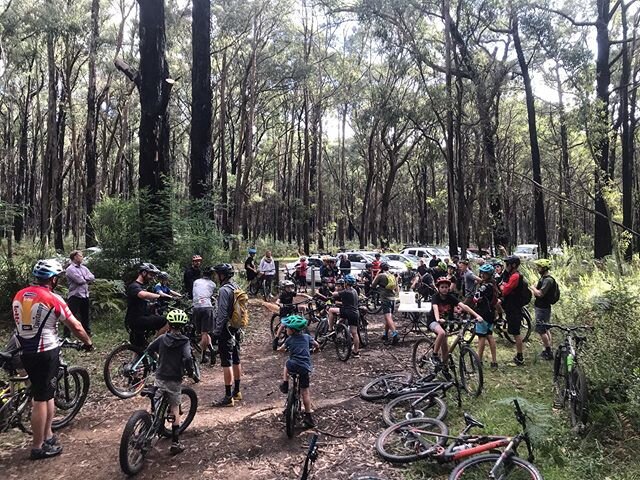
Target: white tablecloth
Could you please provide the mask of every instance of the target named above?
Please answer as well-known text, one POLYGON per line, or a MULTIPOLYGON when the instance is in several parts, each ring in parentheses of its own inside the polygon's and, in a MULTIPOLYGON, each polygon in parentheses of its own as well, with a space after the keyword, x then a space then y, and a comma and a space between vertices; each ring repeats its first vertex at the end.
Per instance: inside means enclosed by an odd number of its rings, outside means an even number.
POLYGON ((430 302, 422 302, 419 308, 417 304, 400 304, 397 312, 406 313, 430 313, 432 309, 432 306, 430 302))

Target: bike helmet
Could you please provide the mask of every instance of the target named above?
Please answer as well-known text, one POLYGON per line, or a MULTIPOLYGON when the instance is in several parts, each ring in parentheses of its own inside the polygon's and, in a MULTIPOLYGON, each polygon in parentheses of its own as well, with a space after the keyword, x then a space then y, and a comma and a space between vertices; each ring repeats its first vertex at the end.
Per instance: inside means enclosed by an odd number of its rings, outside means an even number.
POLYGON ((551 266, 551 262, 549 259, 543 258, 542 259, 538 259, 533 262, 537 267, 547 270, 549 270, 551 266))
POLYGON ((437 279, 435 283, 436 287, 438 287, 442 284, 448 284, 449 286, 451 285, 451 281, 446 277, 441 277, 437 279))
POLYGON ((335 281, 336 285, 344 285, 345 283, 345 279, 341 278, 339 278, 336 282, 335 281))
POLYGON ((510 265, 512 264, 518 266, 521 264, 521 260, 518 256, 512 255, 504 259, 505 266, 506 265, 510 265))
POLYGON ((356 283, 356 277, 351 274, 346 274, 344 278, 345 283, 349 285, 355 285, 356 283))
POLYGON ((213 269, 216 273, 228 276, 233 276, 234 274, 234 270, 233 266, 227 263, 222 263, 224 264, 219 264, 214 266, 213 269))
POLYGON ((179 327, 187 324, 189 320, 188 316, 185 311, 178 309, 174 309, 169 311, 166 318, 168 323, 172 326, 179 327))
POLYGON ((252 255, 257 253, 257 251, 254 247, 248 249, 248 254, 252 255))
POLYGON ((211 277, 215 270, 214 269, 212 266, 208 266, 204 268, 202 272, 203 276, 207 277, 211 277))
POLYGON ((152 274, 156 274, 156 275, 161 273, 159 269, 153 264, 148 262, 144 262, 139 266, 138 273, 147 272, 152 274))
POLYGON ((295 287, 295 283, 289 280, 285 280, 280 283, 280 288, 283 289, 289 287, 295 287))
POLYGON ((203 260, 201 256, 197 254, 196 254, 192 256, 192 261, 201 261, 203 260))
POLYGON ((290 328, 294 330, 299 331, 303 329, 307 326, 307 320, 303 317, 299 315, 292 315, 282 319, 281 323, 286 327, 290 328))
POLYGON ((373 266, 372 263, 366 263, 365 265, 365 269, 370 270, 372 267, 373 266))
POLYGON ((56 260, 39 260, 33 268, 32 273, 36 278, 43 279, 48 279, 60 275, 63 271, 62 265, 56 260))
POLYGON ((161 271, 158 275, 158 279, 161 280, 165 280, 169 279, 169 275, 167 272, 163 271, 161 271))
POLYGON ((487 263, 487 264, 482 265, 479 269, 479 272, 482 273, 486 273, 490 275, 493 275, 495 272, 493 265, 487 263))
POLYGON ((388 271, 390 268, 389 264, 386 262, 382 262, 380 266, 380 269, 383 271, 388 271))
POLYGON ((377 259, 381 258, 381 254, 379 253, 375 253, 374 255, 376 259, 377 259))
POLYGON ((307 257, 305 256, 301 256, 300 259, 300 261, 307 261, 307 257))
POLYGON ((440 270, 445 271, 447 268, 447 266, 445 262, 441 261, 437 264, 437 266, 440 270))
POLYGON ((408 261, 407 262, 406 260, 405 265, 408 270, 412 270, 413 269, 413 265, 412 262, 408 261))

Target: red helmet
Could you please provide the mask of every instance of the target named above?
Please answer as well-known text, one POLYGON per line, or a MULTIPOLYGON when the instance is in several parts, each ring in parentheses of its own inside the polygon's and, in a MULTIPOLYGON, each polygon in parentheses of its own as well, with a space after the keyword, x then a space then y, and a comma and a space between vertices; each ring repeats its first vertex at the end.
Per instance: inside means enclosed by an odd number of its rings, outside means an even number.
POLYGON ((192 261, 201 261, 203 260, 201 256, 196 254, 192 256, 192 261))

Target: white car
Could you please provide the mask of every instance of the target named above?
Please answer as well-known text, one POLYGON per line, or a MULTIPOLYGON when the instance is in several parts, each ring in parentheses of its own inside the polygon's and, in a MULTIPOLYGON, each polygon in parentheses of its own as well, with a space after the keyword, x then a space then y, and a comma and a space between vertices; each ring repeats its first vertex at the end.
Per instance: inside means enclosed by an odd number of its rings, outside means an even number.
MULTIPOLYGON (((398 274, 403 272, 407 270, 406 266, 403 261, 393 260, 386 256, 386 254, 380 254, 381 256, 380 260, 389 264, 390 268, 389 270, 391 273, 398 274)), ((367 262, 369 263, 375 261, 375 254, 380 252, 370 251, 360 251, 358 252, 347 252, 347 254, 359 254, 368 259, 367 262)))
POLYGON ((399 261, 404 263, 409 262, 412 264, 413 268, 417 268, 418 266, 419 257, 411 255, 399 253, 388 253, 384 256, 393 261, 399 261))
POLYGON ((516 247, 514 254, 519 257, 523 260, 534 260, 538 259, 538 244, 521 244, 516 247))

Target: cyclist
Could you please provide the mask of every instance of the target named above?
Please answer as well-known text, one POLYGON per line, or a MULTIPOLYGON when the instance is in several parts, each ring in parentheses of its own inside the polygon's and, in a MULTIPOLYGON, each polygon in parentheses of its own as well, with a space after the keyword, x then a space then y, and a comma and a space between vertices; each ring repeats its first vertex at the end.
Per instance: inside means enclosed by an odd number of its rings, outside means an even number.
POLYGON ((338 280, 339 284, 345 286, 331 295, 340 302, 339 306, 329 308, 328 315, 329 329, 333 330, 337 315, 338 316, 347 320, 352 339, 352 355, 355 359, 360 357, 360 345, 358 333, 359 315, 358 304, 359 300, 358 295, 354 287, 356 283, 356 279, 353 275, 349 274, 342 279, 338 280))
POLYGON ((476 276, 470 268, 469 265, 469 260, 464 259, 459 262, 459 270, 462 282, 462 292, 463 300, 466 305, 472 305, 473 303, 474 295, 476 287, 476 283, 480 281, 480 277, 476 276))
POLYGON ((289 358, 285 364, 283 376, 283 381, 279 388, 282 393, 287 394, 289 386, 288 380, 290 374, 295 374, 299 375, 299 382, 304 409, 303 420, 304 425, 309 428, 315 428, 315 423, 312 416, 312 404, 310 392, 310 375, 312 371, 311 354, 311 350, 319 348, 319 344, 309 335, 301 331, 306 327, 307 323, 305 318, 298 315, 293 315, 283 319, 282 323, 286 326, 288 336, 283 345, 278 348, 281 351, 289 350, 289 358))
POLYGON ((192 264, 184 270, 183 281, 185 291, 188 298, 192 300, 192 292, 193 284, 195 280, 201 277, 201 272, 200 267, 202 263, 202 258, 199 254, 192 255, 192 264))
POLYGON ((542 325, 550 323, 551 315, 551 303, 549 302, 550 296, 554 294, 555 288, 555 279, 550 276, 549 272, 551 265, 551 260, 542 258, 534 261, 540 275, 540 279, 535 287, 531 286, 530 288, 535 298, 534 307, 536 325, 535 329, 540 336, 544 349, 539 356, 546 360, 553 360, 554 358, 552 350, 551 335, 548 328, 542 325))
POLYGON ((386 288, 395 281, 389 271, 389 263, 383 262, 380 266, 380 274, 375 277, 371 286, 372 289, 377 288, 379 293, 385 321, 384 333, 381 339, 386 343, 389 339, 389 331, 391 331, 391 340, 394 345, 399 342, 399 336, 394 323, 393 316, 395 305, 395 299, 398 292, 398 287, 392 288, 386 288))
POLYGON ((299 287, 301 287, 306 293, 307 285, 306 277, 307 277, 308 264, 306 256, 301 256, 298 264, 296 264, 296 275, 299 287))
POLYGON ((264 279, 264 288, 265 300, 273 298, 272 291, 272 282, 276 275, 275 263, 272 257, 271 251, 266 251, 265 256, 261 259, 259 267, 259 272, 263 275, 264 279))
MULTIPOLYGON (((280 285, 280 293, 279 298, 276 300, 276 304, 280 307, 279 312, 280 318, 282 319, 297 313, 299 308, 303 309, 304 305, 294 305, 294 300, 297 294, 295 285, 292 281, 284 280, 280 285)), ((281 333, 285 328, 281 321, 272 343, 273 350, 277 349, 281 333)), ((311 300, 313 298, 306 294, 300 293, 299 295, 311 300)))
POLYGON ((351 273, 351 263, 346 253, 343 253, 339 255, 339 262, 338 267, 341 274, 343 276, 347 275, 351 273))
POLYGON ((422 276, 427 272, 429 268, 425 263, 424 259, 420 258, 419 262, 418 263, 417 271, 420 276, 422 276))
POLYGON ((57 437, 53 435, 51 427, 55 408, 54 399, 56 380, 59 368, 58 322, 61 321, 78 338, 83 342, 87 351, 93 350, 92 341, 80 323, 74 316, 61 296, 53 292, 57 285, 63 269, 59 262, 52 260, 40 260, 35 265, 32 271, 36 283, 17 292, 12 303, 12 312, 16 327, 15 337, 22 350, 21 360, 29 378, 33 400, 31 413, 32 445, 30 456, 32 460, 48 458, 61 454, 62 448, 57 437))
POLYGON ((172 443, 170 449, 170 453, 175 455, 184 451, 185 447, 179 441, 180 412, 182 379, 185 372, 194 378, 197 383, 200 379, 194 376, 193 360, 189 339, 181 333, 181 328, 188 323, 188 316, 183 310, 171 310, 167 315, 168 332, 158 337, 148 346, 147 351, 152 354, 158 354, 158 364, 155 376, 154 385, 159 387, 155 397, 158 401, 163 394, 168 400, 171 413, 169 417, 172 423, 172 443))
POLYGON ((172 297, 162 292, 156 293, 150 292, 146 290, 146 285, 150 283, 160 272, 155 265, 148 263, 142 263, 138 270, 138 275, 133 283, 127 286, 126 290, 127 300, 127 309, 125 317, 125 323, 130 330, 130 340, 133 345, 144 348, 146 345, 145 332, 149 331, 153 331, 161 334, 166 332, 166 320, 163 316, 152 313, 149 308, 149 301, 172 297))
POLYGON ((176 298, 180 298, 183 296, 179 292, 173 291, 169 286, 169 275, 166 271, 161 271, 158 275, 159 282, 155 285, 153 289, 154 293, 159 293, 161 292, 176 298))
POLYGON ((216 407, 233 407, 235 401, 243 400, 240 390, 240 380, 242 373, 240 357, 240 349, 241 331, 229 326, 234 306, 234 291, 239 288, 232 278, 234 274, 233 266, 229 264, 220 264, 213 267, 219 286, 218 307, 214 326, 213 337, 218 343, 221 366, 223 367, 225 394, 221 399, 212 404, 216 407))
POLYGON ((483 322, 483 318, 462 302, 457 297, 450 293, 451 282, 446 277, 441 277, 436 281, 437 293, 431 298, 432 308, 429 329, 437 335, 434 346, 434 353, 431 360, 436 364, 442 363, 444 372, 448 372, 448 356, 449 352, 446 333, 441 324, 447 320, 451 320, 454 314, 454 309, 458 308, 460 312, 465 312, 473 316, 479 322, 483 322))
POLYGON ((503 298, 502 305, 507 321, 507 332, 515 338, 516 350, 516 355, 513 360, 515 364, 519 366, 524 364, 523 351, 523 343, 521 333, 521 326, 523 318, 522 307, 520 303, 522 284, 521 279, 522 275, 518 270, 521 263, 520 258, 514 255, 506 258, 504 262, 507 270, 503 273, 503 282, 501 286, 501 290, 503 298))
POLYGON ((247 282, 251 283, 255 282, 259 276, 259 272, 256 264, 255 255, 257 251, 255 248, 252 247, 248 249, 248 256, 244 263, 245 273, 246 271, 247 282))
POLYGON ((373 280, 372 267, 372 263, 365 263, 365 269, 361 271, 359 278, 360 282, 362 282, 365 295, 369 294, 371 288, 371 284, 373 280))
POLYGON ((503 264, 499 259, 495 259, 492 264, 495 270, 494 277, 495 282, 497 286, 500 286, 502 282, 502 276, 504 272, 504 268, 503 264))
POLYGON ((381 254, 379 253, 375 253, 374 256, 375 258, 372 263, 372 275, 374 279, 378 274, 381 270, 382 261, 381 260, 381 254))
POLYGON ((206 355, 211 344, 212 344, 211 335, 213 331, 213 326, 215 313, 212 301, 212 298, 216 290, 216 285, 211 279, 214 272, 213 267, 206 267, 202 273, 202 278, 197 279, 193 285, 193 308, 192 312, 193 320, 196 330, 201 336, 200 345, 202 352, 201 362, 206 363, 206 355))
POLYGON ((432 257, 429 262, 428 267, 431 268, 435 268, 440 262, 436 254, 433 254, 432 257))
POLYGON ((423 275, 418 275, 414 280, 412 285, 412 289, 416 291, 421 296, 423 300, 427 301, 431 296, 437 292, 434 281, 433 277, 429 271, 429 268, 423 275))
POLYGON ((405 262, 406 270, 402 272, 401 276, 402 286, 402 291, 409 291, 413 284, 414 280, 416 276, 416 272, 413 267, 413 264, 409 261, 405 262))
POLYGON ((437 265, 431 269, 431 274, 435 282, 440 278, 446 276, 447 272, 447 266, 445 262, 441 261, 439 261, 437 265))
POLYGON ((473 301, 476 312, 485 320, 476 324, 475 331, 479 338, 478 345, 478 355, 482 362, 485 345, 488 341, 492 359, 491 366, 492 370, 498 368, 496 353, 496 343, 493 334, 493 330, 496 313, 495 307, 497 306, 499 292, 494 280, 494 275, 495 271, 493 266, 489 264, 485 264, 480 267, 479 271, 481 280, 474 294, 473 301))

